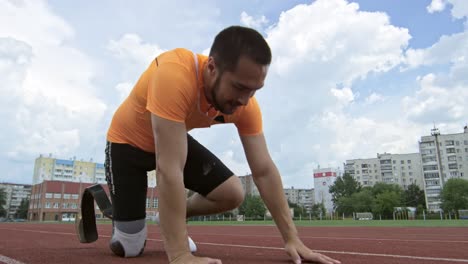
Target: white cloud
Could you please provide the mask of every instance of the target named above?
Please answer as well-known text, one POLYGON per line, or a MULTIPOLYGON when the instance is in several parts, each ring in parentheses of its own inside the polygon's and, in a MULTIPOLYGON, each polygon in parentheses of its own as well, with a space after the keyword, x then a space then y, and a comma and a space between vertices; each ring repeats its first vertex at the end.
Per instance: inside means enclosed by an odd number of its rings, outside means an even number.
POLYGON ((466 116, 468 116, 468 108, 465 103, 468 98, 468 86, 462 85, 451 85, 445 86, 438 81, 436 75, 432 74, 428 74, 419 80, 420 84, 420 88, 414 96, 408 96, 404 98, 402 102, 407 114, 407 118, 416 122, 429 123, 449 123, 466 121, 466 116))
POLYGON ((362 12, 358 10, 358 5, 341 0, 332 0, 328 1, 317 1, 309 5, 299 5, 290 10, 282 13, 276 26, 272 27, 268 30, 268 40, 272 47, 275 59, 272 71, 282 76, 286 76, 300 74, 320 78, 325 75, 332 79, 338 80, 347 84, 357 78, 364 78, 370 71, 378 72, 387 71, 400 63, 403 57, 400 51, 407 46, 410 36, 407 29, 396 27, 390 24, 388 16, 383 13, 362 12), (302 67, 307 64, 310 67, 302 67))
POLYGON ((341 89, 333 88, 331 89, 331 93, 337 98, 338 102, 341 106, 346 106, 350 103, 354 101, 354 95, 352 91, 349 87, 346 87, 341 89))
MULTIPOLYGON (((411 37, 406 29, 392 26, 386 13, 359 11, 357 4, 339 0, 319 0, 307 5, 299 5, 282 13, 278 22, 267 30, 267 40, 271 46, 274 58, 264 91, 258 92, 258 99, 263 107, 266 135, 275 160, 280 165, 280 169, 291 179, 304 179, 304 171, 299 169, 306 165, 309 169, 317 165, 334 167, 341 166, 344 159, 374 153, 377 146, 392 146, 396 137, 402 133, 396 130, 390 130, 382 137, 366 135, 375 133, 375 129, 382 129, 391 122, 381 125, 376 121, 345 113, 353 106, 359 93, 353 92, 352 88, 354 81, 365 78, 370 73, 386 72, 400 64, 404 58, 403 53, 411 37), (369 144, 364 150, 362 144, 369 144)), ((403 143, 399 143, 399 147, 389 147, 386 151, 403 149, 403 143)), ((406 142, 402 135, 398 142, 406 142)))
POLYGON ((257 18, 255 18, 252 16, 248 15, 248 13, 244 11, 241 14, 241 16, 240 20, 242 24, 248 27, 254 28, 260 31, 264 31, 262 30, 268 25, 269 21, 264 15, 261 16, 257 18))
MULTIPOLYGON (((66 155, 74 152, 83 144, 89 144, 95 136, 107 106, 95 94, 97 90, 92 81, 96 68, 92 59, 69 44, 74 35, 73 29, 62 19, 51 12, 43 1, 0 1, 0 62, 1 102, 6 101, 2 108, 7 110, 5 133, 2 133, 2 156, 21 162, 28 163, 40 153, 50 153, 66 155)), ((6 175, 21 182, 27 182, 31 180, 29 172, 21 175, 6 175)))
POLYGON ((120 97, 120 101, 122 101, 129 95, 131 91, 134 86, 134 84, 127 82, 123 83, 119 83, 115 88, 119 93, 120 97))
POLYGON ((406 54, 405 63, 411 68, 415 68, 424 65, 431 65, 452 63, 453 64, 464 64, 468 58, 468 31, 463 31, 465 32, 458 33, 448 36, 442 36, 439 41, 428 48, 424 49, 407 49, 406 54))
POLYGON ((444 11, 448 3, 452 4, 452 8, 451 13, 453 17, 457 19, 461 19, 468 16, 468 1, 464 0, 432 0, 431 4, 427 7, 428 12, 431 13, 444 11))
POLYGON ((383 96, 380 94, 373 92, 365 99, 365 104, 369 105, 372 104, 379 102, 381 102, 385 100, 384 96, 383 96))
POLYGON ((431 4, 428 7, 427 5, 427 9, 429 13, 440 12, 444 10, 446 6, 446 0, 432 0, 431 4))
POLYGON ((110 40, 108 45, 108 49, 117 57, 126 63, 147 64, 159 54, 165 51, 156 45, 152 45, 147 43, 143 43, 141 37, 136 34, 125 34, 118 40, 110 40))

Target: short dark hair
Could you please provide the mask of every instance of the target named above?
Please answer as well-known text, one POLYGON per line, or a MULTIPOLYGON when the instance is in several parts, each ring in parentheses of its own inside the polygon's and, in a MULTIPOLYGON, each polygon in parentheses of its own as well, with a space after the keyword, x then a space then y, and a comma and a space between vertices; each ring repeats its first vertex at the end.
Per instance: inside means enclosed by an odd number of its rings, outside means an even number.
POLYGON ((239 26, 231 26, 219 32, 215 38, 210 51, 209 56, 213 57, 218 68, 221 72, 228 71, 234 71, 241 56, 246 56, 255 62, 261 65, 269 65, 271 62, 271 51, 269 45, 261 34, 255 30, 250 28, 239 26))

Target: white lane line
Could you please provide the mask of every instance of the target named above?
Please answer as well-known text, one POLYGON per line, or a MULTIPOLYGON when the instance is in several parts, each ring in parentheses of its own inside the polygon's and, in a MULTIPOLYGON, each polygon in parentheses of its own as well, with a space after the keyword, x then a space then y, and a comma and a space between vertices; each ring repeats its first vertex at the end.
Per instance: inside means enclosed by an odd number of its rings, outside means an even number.
POLYGON ((11 258, 1 255, 0 256, 0 263, 11 264, 26 264, 24 263, 11 258))
MULTIPOLYGON (((349 255, 366 256, 392 258, 397 258, 418 260, 437 261, 459 262, 464 263, 468 263, 468 259, 446 258, 430 257, 426 257, 403 255, 384 254, 376 253, 355 252, 343 251, 315 250, 314 248, 314 251, 322 253, 349 255)), ((196 242, 197 245, 206 245, 224 247, 248 248, 251 249, 277 250, 284 251, 284 248, 278 247, 251 246, 247 245, 229 244, 201 242, 196 242)), ((32 230, 16 229, 12 229, 0 228, 0 229, 30 232, 39 233, 49 234, 68 235, 75 235, 77 234, 71 233, 55 232, 32 230)), ((151 241, 162 242, 162 239, 154 239, 148 238, 147 240, 151 241)), ((98 235, 102 237, 110 238, 110 236, 106 235, 98 235)), ((18 263, 10 263, 13 264, 21 264, 20 262, 18 263)))
MULTIPOLYGON (((371 238, 349 237, 331 237, 309 236, 300 236, 301 239, 318 239, 341 240, 355 240, 378 241, 384 241, 407 242, 419 242, 442 243, 468 243, 468 241, 464 240, 436 240, 414 239, 409 239, 375 238, 371 238)), ((220 236, 226 236, 249 237, 262 237, 277 238, 281 238, 281 236, 271 235, 258 235, 236 234, 224 234, 210 233, 190 232, 191 235, 220 236)))

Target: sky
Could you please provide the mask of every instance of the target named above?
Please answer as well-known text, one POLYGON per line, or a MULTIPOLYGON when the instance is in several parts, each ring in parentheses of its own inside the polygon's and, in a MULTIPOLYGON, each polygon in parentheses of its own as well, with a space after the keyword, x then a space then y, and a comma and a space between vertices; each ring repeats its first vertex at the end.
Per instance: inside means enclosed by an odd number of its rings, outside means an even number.
MULTIPOLYGON (((468 1, 464 0, 347 0, 285 1, 276 0, 222 1, 156 1, 152 0, 130 1, 115 0, 83 1, 0 0, 0 116, 2 123, 0 135, 0 182, 28 184, 32 182, 35 159, 41 154, 63 159, 75 158, 103 163, 106 134, 113 113, 128 94, 141 73, 156 55, 180 47, 207 55, 215 34, 232 24, 253 27, 263 35, 271 47, 273 58, 264 87, 256 95, 262 110, 265 135, 271 155, 280 172, 285 187, 313 188, 313 170, 319 167, 342 168, 347 159, 376 158, 377 153, 418 153, 418 140, 436 126, 442 134, 461 133, 468 120, 468 1)), ((219 157, 237 176, 250 173, 235 125, 223 125, 189 132, 219 157)))

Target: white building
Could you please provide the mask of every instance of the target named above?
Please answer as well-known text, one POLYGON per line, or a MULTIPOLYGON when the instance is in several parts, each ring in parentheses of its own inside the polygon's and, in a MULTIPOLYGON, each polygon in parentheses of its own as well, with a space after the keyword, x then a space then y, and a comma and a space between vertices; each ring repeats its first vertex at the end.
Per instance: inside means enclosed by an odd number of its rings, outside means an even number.
POLYGON ((440 193, 446 181, 452 178, 459 178, 468 180, 468 127, 465 125, 463 133, 441 135, 437 128, 431 129, 431 136, 422 136, 419 145, 422 161, 422 169, 424 177, 424 187, 426 198, 427 207, 429 211, 439 211, 441 202, 440 199, 440 193))
POLYGON ((315 203, 323 203, 328 213, 332 213, 334 210, 334 206, 332 200, 332 196, 329 191, 329 187, 334 184, 338 176, 340 176, 338 169, 328 168, 321 169, 319 168, 314 170, 314 185, 315 199, 315 203))
POLYGON ((284 189, 284 192, 286 197, 289 202, 299 205, 305 208, 308 213, 311 212, 312 207, 314 204, 314 190, 312 189, 295 189, 293 186, 292 188, 288 188, 284 189))
POLYGON ((6 195, 6 202, 4 208, 7 213, 6 218, 18 218, 18 210, 20 206, 22 200, 30 199, 32 185, 17 184, 5 183, 0 183, 0 189, 3 189, 6 195))
POLYGON ((239 178, 243 187, 244 192, 247 197, 247 195, 256 196, 260 196, 259 190, 258 189, 253 180, 253 178, 251 174, 243 176, 239 176, 239 178))
POLYGON ((397 154, 384 153, 382 154, 377 154, 377 158, 347 160, 344 166, 345 168, 345 173, 349 174, 363 186, 373 186, 375 183, 380 182, 396 184, 405 189, 412 184, 416 184, 422 189, 424 188, 422 174, 421 157, 419 153, 397 154))

